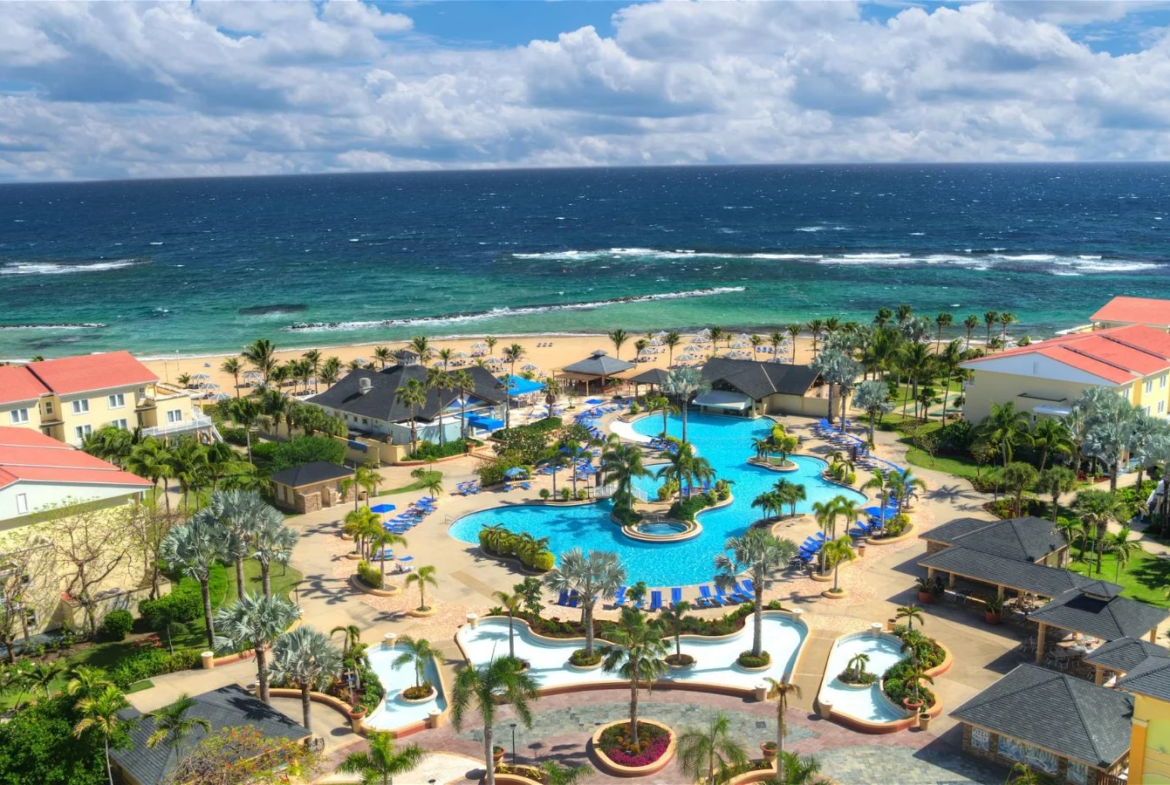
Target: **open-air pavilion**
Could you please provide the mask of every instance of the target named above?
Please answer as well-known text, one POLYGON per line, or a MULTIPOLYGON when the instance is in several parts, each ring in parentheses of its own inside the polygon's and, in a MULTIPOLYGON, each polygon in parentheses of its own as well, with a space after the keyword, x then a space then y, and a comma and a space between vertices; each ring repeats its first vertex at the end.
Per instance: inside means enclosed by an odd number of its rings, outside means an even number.
POLYGON ((939 573, 947 574, 947 587, 955 588, 960 578, 986 587, 1002 599, 1008 590, 1020 595, 1030 595, 1049 599, 1060 596, 1069 591, 1101 582, 1068 570, 985 552, 962 546, 953 546, 919 559, 918 565, 927 569, 927 576, 932 579, 939 573))
POLYGON ((1095 671, 1094 683, 1103 684, 1106 671, 1121 676, 1134 672, 1136 676, 1142 676, 1141 672, 1159 666, 1170 666, 1170 650, 1154 643, 1143 640, 1128 638, 1120 638, 1099 646, 1083 658, 1084 662, 1094 667, 1095 671), (1149 665, 1145 665, 1147 660, 1157 661, 1149 665))
POLYGON ((611 357, 603 350, 595 350, 590 357, 562 368, 557 376, 572 382, 583 382, 585 386, 585 394, 589 395, 589 385, 593 382, 600 382, 603 391, 606 380, 635 367, 634 364, 615 357, 611 357))
POLYGON ((669 373, 665 369, 651 368, 628 378, 627 381, 634 385, 635 397, 639 394, 639 386, 646 385, 656 390, 660 391, 665 383, 669 373))
POLYGON ((1141 602, 1121 597, 1122 587, 1105 581, 1096 581, 1061 595, 1030 615, 1029 620, 1039 624, 1037 639, 1037 662, 1041 662, 1049 628, 1090 636, 1103 641, 1112 641, 1124 638, 1140 639, 1148 636, 1150 641, 1154 641, 1158 626, 1170 617, 1167 611, 1141 602))

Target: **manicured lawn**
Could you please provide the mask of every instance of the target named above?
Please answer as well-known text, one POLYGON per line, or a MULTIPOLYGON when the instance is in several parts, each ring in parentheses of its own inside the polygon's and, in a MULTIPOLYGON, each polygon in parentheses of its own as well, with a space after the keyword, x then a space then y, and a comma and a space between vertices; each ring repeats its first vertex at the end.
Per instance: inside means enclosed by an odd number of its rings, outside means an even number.
POLYGON ((434 479, 441 480, 443 474, 441 471, 433 470, 427 472, 415 482, 405 486, 393 489, 383 490, 376 495, 380 496, 399 494, 423 489, 426 484, 434 479))
POLYGON ((1102 561, 1102 571, 1098 577, 1095 568, 1095 553, 1085 553, 1086 562, 1074 561, 1071 565, 1071 569, 1082 574, 1116 583, 1124 587, 1123 596, 1138 600, 1163 608, 1170 607, 1170 602, 1165 595, 1165 587, 1170 584, 1170 561, 1163 560, 1143 551, 1137 551, 1131 557, 1125 569, 1117 574, 1115 557, 1109 554, 1104 555, 1102 561))

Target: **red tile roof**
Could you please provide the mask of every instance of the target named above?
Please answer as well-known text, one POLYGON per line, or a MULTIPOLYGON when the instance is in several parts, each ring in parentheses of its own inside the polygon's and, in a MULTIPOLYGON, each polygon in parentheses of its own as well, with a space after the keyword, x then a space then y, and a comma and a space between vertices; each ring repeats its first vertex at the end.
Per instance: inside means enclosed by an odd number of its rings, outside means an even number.
POLYGON ((1170 327, 1170 300, 1148 298, 1117 296, 1091 316, 1092 320, 1098 322, 1114 322, 1157 325, 1170 327))
POLYGON ((41 395, 49 392, 48 388, 30 371, 24 366, 0 366, 0 404, 5 404, 35 400, 41 395))
POLYGON ((1043 356, 1085 372, 1118 384, 1124 384, 1160 371, 1170 370, 1170 334, 1141 324, 1137 324, 1092 332, 1071 334, 989 355, 962 363, 965 368, 1006 357, 1031 354, 1043 356))
POLYGON ((25 366, 33 373, 52 391, 61 395, 157 382, 159 378, 145 366, 126 351, 109 352, 33 362, 25 366))
POLYGON ((153 485, 150 481, 120 469, 102 460, 71 447, 31 429, 11 427, 0 427, 0 488, 19 481, 48 482, 70 484, 92 484, 125 486, 136 489, 146 489, 153 485))

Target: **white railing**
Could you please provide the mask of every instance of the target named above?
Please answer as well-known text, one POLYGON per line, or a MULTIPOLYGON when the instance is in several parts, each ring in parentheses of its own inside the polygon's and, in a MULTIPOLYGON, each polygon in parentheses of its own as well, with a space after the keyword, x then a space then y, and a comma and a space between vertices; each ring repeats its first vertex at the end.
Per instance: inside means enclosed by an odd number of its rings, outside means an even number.
POLYGON ((218 440, 219 435, 211 418, 204 415, 193 412, 190 418, 176 422, 170 422, 159 426, 142 429, 145 436, 164 437, 205 429, 210 430, 218 440))
MULTIPOLYGON (((605 485, 599 486, 594 489, 594 494, 595 498, 604 499, 612 497, 617 489, 616 483, 612 483, 605 485)), ((650 502, 649 494, 638 487, 632 487, 632 493, 636 499, 643 502, 650 502)))

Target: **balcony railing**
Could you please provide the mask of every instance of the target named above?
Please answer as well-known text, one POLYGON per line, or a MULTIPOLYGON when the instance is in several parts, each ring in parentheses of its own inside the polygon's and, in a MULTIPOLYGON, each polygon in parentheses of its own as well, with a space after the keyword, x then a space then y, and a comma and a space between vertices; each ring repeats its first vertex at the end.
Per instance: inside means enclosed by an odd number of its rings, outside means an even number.
POLYGON ((208 429, 215 431, 215 427, 211 418, 201 414, 193 412, 190 418, 177 422, 170 422, 158 426, 142 429, 145 436, 164 437, 201 430, 208 429))

